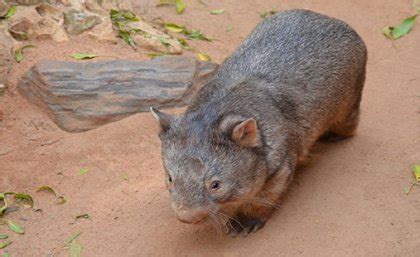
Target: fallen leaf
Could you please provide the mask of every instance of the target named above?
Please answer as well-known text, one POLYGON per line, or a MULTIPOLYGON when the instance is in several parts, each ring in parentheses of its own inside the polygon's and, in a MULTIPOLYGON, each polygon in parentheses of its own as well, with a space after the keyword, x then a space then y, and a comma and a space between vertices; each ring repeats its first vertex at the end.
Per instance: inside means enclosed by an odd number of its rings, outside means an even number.
POLYGON ((385 36, 393 40, 399 39, 400 38, 404 36, 410 32, 414 24, 417 14, 412 16, 405 19, 402 23, 395 27, 391 26, 384 27, 382 31, 385 36))
POLYGON ((414 176, 416 181, 419 182, 420 182, 420 165, 415 165, 417 164, 413 165, 412 169, 413 173, 414 176))
POLYGON ((176 33, 182 33, 185 29, 185 27, 178 25, 174 23, 165 23, 164 25, 165 29, 167 29, 169 31, 176 33))
POLYGON ((264 19, 270 16, 275 15, 278 11, 277 12, 276 7, 272 7, 272 9, 267 11, 264 11, 260 13, 260 17, 264 19))
POLYGON ((4 234, 0 234, 0 239, 7 239, 8 237, 8 235, 4 234))
POLYGON ((199 30, 193 30, 191 31, 187 34, 189 38, 199 40, 208 41, 212 41, 209 38, 205 37, 201 31, 199 30))
POLYGON ((70 257, 81 257, 82 247, 76 240, 72 240, 74 241, 71 241, 69 249, 70 257))
POLYGON ((393 39, 392 34, 392 28, 387 26, 388 27, 384 27, 382 31, 382 32, 387 38, 392 39, 393 39))
POLYGON ((7 19, 13 16, 16 11, 16 6, 10 6, 6 14, 6 15, 0 17, 0 19, 7 19))
POLYGON ((137 49, 136 44, 133 38, 133 35, 138 33, 139 31, 135 29, 134 29, 128 24, 131 22, 140 21, 137 17, 133 12, 129 11, 124 11, 112 9, 110 11, 110 15, 111 21, 113 28, 117 33, 117 37, 119 37, 122 39, 134 49, 136 50, 137 49))
POLYGON ((184 11, 185 7, 185 3, 181 0, 159 0, 159 3, 156 5, 157 7, 167 5, 174 5, 176 8, 177 13, 180 14, 184 11))
POLYGON ((66 203, 66 200, 64 196, 60 195, 59 195, 57 191, 51 187, 47 185, 45 185, 38 188, 36 192, 39 192, 44 191, 52 193, 56 197, 55 202, 60 205, 66 203))
POLYGON ((20 193, 15 193, 14 195, 14 199, 17 200, 24 202, 25 202, 32 208, 34 206, 34 202, 32 197, 28 194, 20 193))
POLYGON ((123 175, 122 175, 124 180, 128 181, 128 176, 127 172, 124 172, 123 175))
POLYGON ((78 173, 78 175, 83 175, 89 171, 89 169, 87 168, 81 168, 78 173))
POLYGON ((13 243, 11 242, 13 241, 6 241, 4 242, 0 242, 0 249, 3 249, 13 243))
POLYGON ((170 46, 169 42, 168 42, 166 37, 162 36, 159 36, 158 38, 161 43, 166 47, 169 47, 170 46))
POLYGON ((77 232, 75 233, 71 236, 65 241, 65 245, 67 245, 73 241, 80 236, 83 232, 77 232))
POLYGON ((211 61, 211 57, 206 53, 202 51, 201 51, 197 53, 197 57, 199 60, 204 62, 211 61))
POLYGON ((180 44, 183 49, 187 50, 191 50, 193 48, 191 47, 190 47, 185 39, 181 38, 177 38, 177 40, 180 44))
POLYGON ((23 228, 16 223, 10 220, 8 222, 8 228, 12 231, 19 234, 24 234, 25 232, 23 228))
POLYGON ((175 0, 176 8, 178 14, 180 14, 184 11, 185 7, 185 5, 182 0, 175 0))
POLYGON ((88 59, 92 59, 98 56, 94 54, 75 53, 74 53, 70 55, 71 58, 79 60, 88 59))
POLYGON ((55 202, 59 205, 65 204, 67 201, 64 196, 61 196, 57 197, 57 198, 55 202))
POLYGON ((164 23, 164 26, 166 30, 176 33, 181 33, 185 35, 189 38, 192 39, 208 41, 212 41, 210 39, 203 35, 203 33, 199 30, 192 29, 192 30, 187 29, 185 26, 183 26, 173 23, 167 22, 169 23, 164 23))
POLYGON ((19 63, 24 60, 23 50, 26 48, 36 47, 33 45, 25 45, 21 47, 16 50, 15 51, 15 60, 19 63))
POLYGON ((87 219, 91 219, 90 215, 86 213, 87 214, 82 214, 75 217, 76 220, 82 218, 87 219))
POLYGON ((219 15, 224 13, 226 11, 223 9, 218 9, 210 11, 210 14, 215 15, 219 15))
POLYGON ((154 59, 154 58, 167 55, 166 53, 156 52, 150 52, 146 53, 146 55, 147 56, 152 59, 154 59))
POLYGON ((46 185, 39 187, 36 192, 46 191, 49 192, 53 193, 57 198, 58 196, 58 194, 56 190, 51 187, 47 185, 46 185))
POLYGON ((413 0, 412 6, 414 7, 417 13, 420 13, 420 0, 413 0))

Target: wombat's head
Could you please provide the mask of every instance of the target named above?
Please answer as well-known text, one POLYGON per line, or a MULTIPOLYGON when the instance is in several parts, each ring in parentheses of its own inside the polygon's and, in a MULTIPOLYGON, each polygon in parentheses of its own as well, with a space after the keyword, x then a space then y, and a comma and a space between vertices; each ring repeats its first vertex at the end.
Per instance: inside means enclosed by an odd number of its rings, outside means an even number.
POLYGON ((172 206, 179 220, 188 223, 200 223, 208 217, 212 218, 221 213, 232 213, 237 206, 251 200, 264 184, 266 176, 265 162, 261 149, 262 144, 257 122, 252 118, 235 115, 226 115, 222 117, 207 111, 206 115, 196 113, 189 113, 179 116, 171 116, 151 108, 152 113, 158 122, 160 129, 159 136, 162 142, 162 152, 163 164, 166 175, 166 184, 170 193, 172 206))

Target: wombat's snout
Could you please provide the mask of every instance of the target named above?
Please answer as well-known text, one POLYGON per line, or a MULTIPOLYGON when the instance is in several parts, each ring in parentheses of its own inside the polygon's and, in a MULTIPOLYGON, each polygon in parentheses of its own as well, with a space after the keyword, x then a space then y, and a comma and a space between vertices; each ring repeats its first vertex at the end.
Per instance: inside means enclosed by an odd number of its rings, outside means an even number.
POLYGON ((172 207, 175 212, 178 219, 179 220, 184 223, 194 224, 198 224, 205 220, 205 218, 207 218, 209 214, 207 210, 203 208, 198 207, 194 208, 190 208, 174 203, 172 203, 172 207))

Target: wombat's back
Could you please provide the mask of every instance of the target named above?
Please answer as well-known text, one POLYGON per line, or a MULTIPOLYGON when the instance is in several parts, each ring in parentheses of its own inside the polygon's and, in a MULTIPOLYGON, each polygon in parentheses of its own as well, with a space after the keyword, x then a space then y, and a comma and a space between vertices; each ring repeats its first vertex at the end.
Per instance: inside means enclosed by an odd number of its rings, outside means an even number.
POLYGON ((336 75, 356 72, 351 68, 358 69, 366 60, 366 48, 362 40, 353 29, 344 22, 324 15, 305 10, 292 10, 279 13, 266 19, 259 24, 230 57, 225 60, 215 78, 218 81, 225 85, 229 85, 255 78, 264 78, 272 81, 281 82, 302 82, 306 84, 310 82, 313 86, 317 82, 324 85, 327 79, 326 74, 336 75))
POLYGON ((235 51, 232 55, 224 61, 214 76, 204 87, 187 110, 187 114, 199 110, 209 116, 211 112, 215 118, 229 112, 257 118, 264 129, 278 125, 277 129, 283 131, 287 128, 299 134, 299 141, 302 147, 310 146, 324 131, 333 131, 348 136, 353 135, 359 116, 359 105, 364 84, 367 55, 366 47, 362 40, 352 28, 344 22, 321 14, 305 10, 292 10, 279 13, 261 22, 235 51), (278 119, 289 115, 289 122, 279 124, 278 119))

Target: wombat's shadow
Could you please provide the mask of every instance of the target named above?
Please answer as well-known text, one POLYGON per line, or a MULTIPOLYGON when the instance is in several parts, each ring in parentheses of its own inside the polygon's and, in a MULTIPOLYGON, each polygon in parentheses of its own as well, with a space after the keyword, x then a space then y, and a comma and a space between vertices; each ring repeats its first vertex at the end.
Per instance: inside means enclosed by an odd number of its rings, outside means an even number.
MULTIPOLYGON (((279 202, 279 207, 273 214, 267 224, 270 227, 273 220, 276 222, 281 220, 281 216, 284 214, 284 210, 288 208, 289 202, 294 201, 302 190, 301 184, 303 184, 303 180, 307 178, 308 172, 317 172, 318 168, 314 166, 322 166, 321 163, 324 162, 329 152, 336 150, 337 148, 341 148, 345 145, 350 143, 351 138, 338 141, 318 140, 311 149, 306 161, 297 167, 293 180, 288 189, 283 195, 279 202)), ((203 248, 215 246, 222 247, 231 244, 232 240, 231 236, 216 231, 216 229, 210 224, 208 224, 193 233, 185 233, 182 238, 178 238, 184 243, 188 241, 193 245, 199 244, 203 248)), ((258 230, 255 234, 248 235, 248 239, 253 237, 260 232, 258 230)), ((240 234, 237 238, 243 238, 240 234)))

